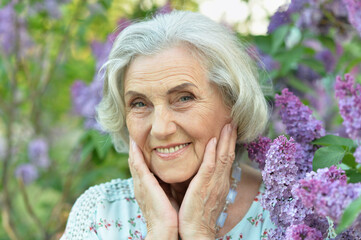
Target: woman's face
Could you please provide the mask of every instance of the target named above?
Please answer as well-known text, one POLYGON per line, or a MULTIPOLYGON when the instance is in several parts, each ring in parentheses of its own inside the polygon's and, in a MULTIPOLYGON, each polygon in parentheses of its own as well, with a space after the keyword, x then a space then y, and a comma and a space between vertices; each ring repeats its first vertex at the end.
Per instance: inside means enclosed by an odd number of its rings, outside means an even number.
POLYGON ((188 48, 178 46, 163 51, 158 54, 150 56, 138 56, 132 61, 125 74, 124 92, 126 108, 126 123, 130 135, 142 151, 146 162, 151 171, 166 183, 179 183, 184 182, 194 176, 199 168, 202 161, 206 145, 213 136, 218 138, 224 125, 231 121, 229 108, 226 107, 219 91, 216 86, 210 83, 207 78, 206 73, 199 62, 190 54, 188 48))

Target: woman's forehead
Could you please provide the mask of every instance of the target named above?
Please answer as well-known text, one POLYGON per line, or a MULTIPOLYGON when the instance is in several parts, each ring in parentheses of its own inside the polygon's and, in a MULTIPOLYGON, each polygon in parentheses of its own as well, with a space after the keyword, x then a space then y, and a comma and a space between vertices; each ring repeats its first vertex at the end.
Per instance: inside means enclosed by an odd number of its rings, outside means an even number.
POLYGON ((139 56, 133 60, 127 69, 125 75, 125 91, 133 85, 142 84, 163 84, 168 82, 179 81, 191 82, 197 85, 204 83, 206 76, 204 69, 196 58, 184 47, 178 46, 163 51, 155 55, 147 56, 139 56))

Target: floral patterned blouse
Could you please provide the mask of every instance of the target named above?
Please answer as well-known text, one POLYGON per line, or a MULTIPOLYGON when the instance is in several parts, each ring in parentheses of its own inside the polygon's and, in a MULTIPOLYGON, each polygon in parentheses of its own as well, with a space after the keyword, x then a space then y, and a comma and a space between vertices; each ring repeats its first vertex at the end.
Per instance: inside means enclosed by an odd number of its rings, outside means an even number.
MULTIPOLYGON (((78 198, 71 211, 68 220, 64 235, 62 236, 61 240, 90 240, 135 239, 144 239, 147 232, 145 220, 135 199, 133 189, 133 182, 131 178, 126 180, 116 179, 109 182, 91 187, 83 194, 78 198)), ((239 239, 256 240, 266 240, 269 230, 275 227, 271 221, 269 216, 269 212, 263 209, 260 203, 260 199, 264 190, 264 185, 262 184, 259 191, 245 217, 229 232, 223 237, 217 240, 239 239)))

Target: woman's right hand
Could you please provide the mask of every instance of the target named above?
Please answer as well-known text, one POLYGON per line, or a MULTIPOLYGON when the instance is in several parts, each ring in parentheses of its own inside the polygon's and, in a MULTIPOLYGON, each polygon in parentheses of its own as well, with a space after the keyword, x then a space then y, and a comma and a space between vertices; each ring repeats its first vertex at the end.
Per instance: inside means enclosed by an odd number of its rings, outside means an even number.
POLYGON ((134 184, 134 194, 140 208, 147 224, 147 231, 148 231, 146 239, 178 239, 178 212, 177 214, 178 207, 176 201, 171 197, 170 186, 166 184, 160 184, 154 175, 150 171, 144 160, 142 152, 133 139, 130 138, 129 165, 134 184))

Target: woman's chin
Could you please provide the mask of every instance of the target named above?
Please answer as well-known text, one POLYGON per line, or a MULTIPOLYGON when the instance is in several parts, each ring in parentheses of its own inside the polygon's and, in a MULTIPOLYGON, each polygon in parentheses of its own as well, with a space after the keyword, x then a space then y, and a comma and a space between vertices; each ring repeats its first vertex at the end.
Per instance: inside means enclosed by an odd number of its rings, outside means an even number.
POLYGON ((158 175, 159 179, 160 179, 164 182, 170 184, 174 184, 187 182, 189 180, 195 175, 191 173, 187 174, 183 173, 175 173, 173 174, 160 174, 158 175))

